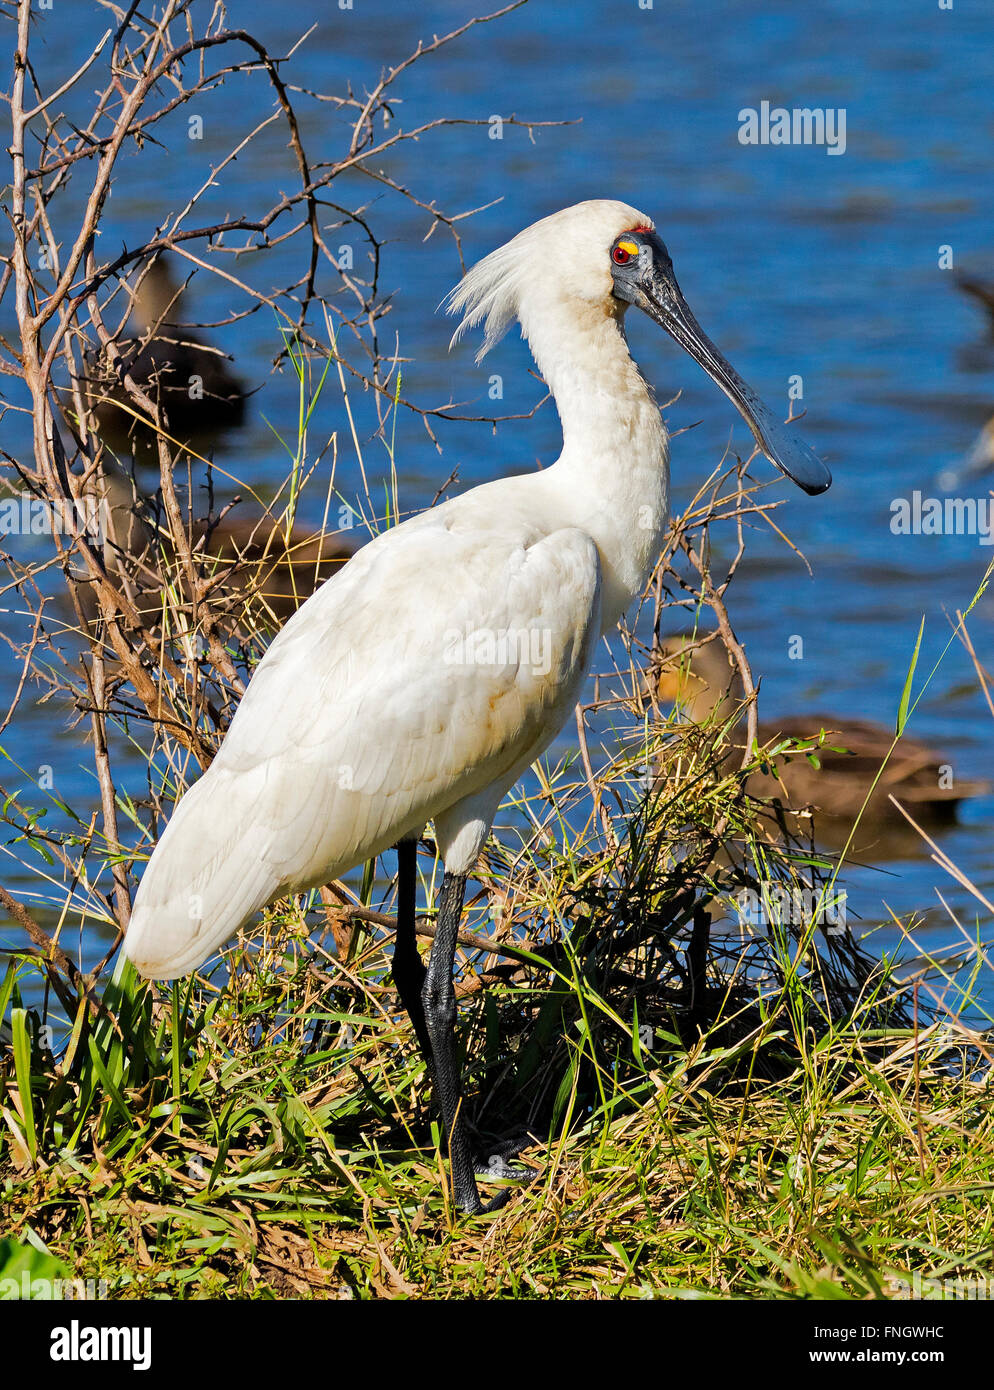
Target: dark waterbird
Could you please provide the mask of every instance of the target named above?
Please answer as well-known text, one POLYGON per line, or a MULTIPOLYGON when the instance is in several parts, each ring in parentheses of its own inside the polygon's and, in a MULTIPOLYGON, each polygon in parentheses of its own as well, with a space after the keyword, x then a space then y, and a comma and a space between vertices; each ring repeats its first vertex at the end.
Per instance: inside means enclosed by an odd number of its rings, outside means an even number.
POLYGON ((106 352, 87 356, 84 390, 102 438, 118 452, 149 443, 149 425, 124 383, 126 374, 160 407, 165 433, 182 442, 210 440, 241 423, 245 412, 245 389, 222 352, 184 322, 185 295, 165 257, 158 256, 140 267, 130 288, 134 336, 118 341, 116 361, 106 352))
MULTIPOLYGON (((328 532, 296 522, 289 527, 280 519, 269 514, 251 516, 227 513, 218 520, 194 519, 185 526, 187 538, 212 604, 240 615, 246 603, 251 602, 254 625, 270 631, 279 627, 354 554, 355 546, 348 532, 328 532)), ((173 584, 187 602, 190 598, 171 531, 157 517, 153 504, 125 471, 105 458, 100 474, 89 484, 88 495, 94 499, 104 540, 104 560, 110 573, 132 575, 137 609, 147 623, 157 627, 162 611, 162 588, 173 584)), ((97 616, 96 598, 84 584, 84 609, 91 621, 97 616)))
MULTIPOLYGON (((954 823, 959 803, 990 789, 985 782, 955 780, 949 763, 929 746, 904 734, 892 751, 894 732, 880 724, 857 718, 812 712, 759 722, 757 736, 760 748, 778 746, 788 739, 804 744, 806 752, 780 753, 769 759, 769 770, 750 773, 744 787, 757 800, 781 803, 795 829, 813 820, 815 838, 830 846, 844 843, 857 816, 863 813, 858 841, 871 843, 875 851, 921 849, 923 843, 891 798, 896 798, 922 826, 933 827, 954 823), (886 758, 886 767, 870 792, 886 758)), ((731 666, 721 640, 705 641, 706 634, 682 634, 663 640, 652 668, 657 701, 675 704, 685 719, 695 722, 738 723, 744 692, 740 676, 731 666)), ((739 766, 744 748, 731 746, 726 756, 730 766, 739 766)))

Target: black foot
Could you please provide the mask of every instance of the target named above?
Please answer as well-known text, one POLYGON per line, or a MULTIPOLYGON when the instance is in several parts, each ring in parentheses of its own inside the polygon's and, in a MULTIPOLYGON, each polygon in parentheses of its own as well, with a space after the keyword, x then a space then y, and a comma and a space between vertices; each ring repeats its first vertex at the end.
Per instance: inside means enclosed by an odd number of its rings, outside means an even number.
POLYGON ((511 1189, 503 1188, 491 1200, 485 1203, 480 1200, 478 1194, 474 1197, 457 1203, 462 1212, 467 1215, 479 1215, 490 1214, 503 1208, 511 1197, 511 1189))
POLYGON ((481 1205, 479 1214, 489 1214, 498 1211, 504 1207, 510 1199, 511 1193, 510 1189, 505 1188, 500 1191, 487 1203, 481 1205))
POLYGON ((529 1181, 537 1175, 538 1170, 524 1165, 508 1163, 500 1154, 491 1154, 485 1157, 474 1158, 474 1170, 476 1177, 485 1180, 501 1180, 522 1183, 529 1181))
POLYGON ((500 1180, 521 1183, 531 1181, 537 1174, 538 1170, 529 1166, 508 1162, 536 1141, 527 1131, 523 1130, 498 1140, 488 1141, 476 1135, 474 1143, 474 1169, 477 1177, 487 1180, 500 1180))

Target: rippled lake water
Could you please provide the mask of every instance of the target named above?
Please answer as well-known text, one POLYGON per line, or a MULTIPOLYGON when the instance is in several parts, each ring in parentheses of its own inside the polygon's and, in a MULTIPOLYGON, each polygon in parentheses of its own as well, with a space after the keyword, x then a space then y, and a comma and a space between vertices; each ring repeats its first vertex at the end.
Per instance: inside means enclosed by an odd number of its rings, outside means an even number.
MULTIPOLYGON (((956 292, 949 266, 994 274, 994 108, 994 16, 986 0, 956 0, 953 10, 899 0, 828 0, 817 6, 733 0, 558 4, 536 0, 413 67, 399 86, 395 119, 405 129, 440 116, 572 122, 525 130, 463 124, 427 136, 386 165, 392 175, 452 213, 500 201, 461 226, 467 260, 475 259, 539 216, 586 197, 621 197, 655 217, 694 312, 735 365, 771 404, 787 407, 788 380, 803 379, 804 434, 832 465, 836 483, 826 496, 808 500, 782 480, 765 494, 786 499, 776 517, 809 560, 813 574, 765 528, 750 533, 748 559, 730 593, 730 613, 763 685, 763 716, 816 709, 893 723, 920 620, 926 618, 920 671, 928 671, 948 638, 950 616, 970 602, 994 548, 969 535, 896 535, 891 524, 894 499, 937 494, 937 476, 965 454, 994 405, 994 348, 979 312, 956 292), (740 144, 739 111, 771 105, 845 110, 846 148, 740 144), (803 637, 803 660, 787 656, 794 636, 803 637)), ((528 411, 541 394, 525 346, 510 335, 478 369, 469 344, 447 354, 451 324, 434 310, 460 272, 452 243, 439 233, 425 243, 428 218, 369 180, 363 192, 390 230, 381 283, 396 294, 386 329, 399 335, 406 393, 423 402, 468 401, 487 414, 488 374, 501 374, 507 413, 528 411)), ((362 91, 424 39, 453 28, 473 14, 468 3, 391 4, 357 0, 351 10, 309 0, 287 7, 237 0, 230 18, 283 51, 315 24, 283 74, 301 89, 362 91)), ((123 159, 103 230, 106 244, 139 242, 202 181, 205 169, 263 115, 234 90, 211 107, 202 143, 191 145, 182 118, 164 131, 164 147, 123 159)), ((463 485, 556 458, 559 422, 548 407, 491 435, 485 426, 442 426, 438 456, 416 418, 400 417, 395 445, 405 508, 426 504, 456 464, 463 485)), ((744 447, 742 425, 703 373, 654 327, 630 315, 631 347, 664 402, 671 430, 701 422, 672 443, 674 510, 687 500, 730 440, 744 447)), ((257 392, 246 427, 218 452, 218 461, 259 486, 283 477, 285 464, 266 420, 292 435, 297 405, 292 381, 268 375, 278 342, 273 321, 259 314, 217 335, 257 392)), ((961 779, 991 777, 993 723, 963 648, 954 644, 915 715, 910 731, 944 751, 961 779)), ((969 923, 980 906, 925 855, 849 875, 850 902, 868 925, 915 910, 928 914, 928 944, 954 938, 938 893, 969 923)), ((17 716, 4 745, 27 768, 53 764, 60 796, 81 809, 98 805, 85 747, 52 706, 17 716)), ((33 59, 43 77, 69 72, 107 24, 107 10, 79 1, 38 19, 33 59)), ((994 892, 993 799, 971 800, 941 846, 989 898, 994 892)), ((246 208, 287 157, 276 136, 224 170, 213 206, 246 208)), ((361 487, 339 395, 328 389, 312 424, 312 440, 343 431, 338 486, 349 497, 361 487)), ((303 129, 314 159, 338 155, 347 123, 331 106, 301 98, 303 129)), ((979 657, 994 666, 994 594, 975 608, 970 629, 979 657)), ((231 309, 220 284, 201 275, 193 293, 198 315, 209 322, 231 309)), ((375 476, 387 466, 381 445, 367 441, 367 464, 375 476)), ((5 657, 0 694, 9 699, 18 674, 5 657)), ((140 794, 144 778, 136 760, 122 779, 140 794)), ((974 478, 967 494, 986 498, 991 478, 974 478)), ((5 448, 28 447, 5 420, 5 448)))

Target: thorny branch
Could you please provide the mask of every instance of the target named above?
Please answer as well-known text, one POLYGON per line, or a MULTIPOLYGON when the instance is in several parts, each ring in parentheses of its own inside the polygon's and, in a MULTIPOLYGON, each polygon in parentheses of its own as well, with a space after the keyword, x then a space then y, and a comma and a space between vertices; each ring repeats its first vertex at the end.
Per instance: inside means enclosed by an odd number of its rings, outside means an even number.
MULTIPOLYGON (((133 862, 157 836, 162 808, 210 761, 277 618, 258 577, 272 557, 288 569, 298 602, 294 546, 315 554, 311 586, 319 577, 339 447, 334 436, 323 531, 298 542, 295 517, 301 491, 326 452, 308 459, 305 415, 292 475, 272 500, 232 478, 259 516, 223 564, 214 553, 231 524, 212 499, 217 467, 168 394, 153 351, 162 342, 210 353, 193 327, 177 329, 182 283, 149 313, 144 306, 162 259, 225 284, 229 309, 221 324, 236 324, 263 309, 280 325, 271 369, 294 368, 305 390, 333 363, 343 383, 370 393, 381 438, 401 410, 417 416, 435 441, 434 419, 481 419, 448 404, 422 405, 399 391, 399 347, 383 348, 378 334, 392 304, 379 283, 386 235, 378 212, 357 199, 355 174, 409 204, 430 234, 447 230, 461 268, 460 224, 476 210, 449 211, 402 179, 400 157, 411 142, 441 137, 450 125, 488 122, 442 115, 405 130, 394 118, 397 92, 410 70, 478 25, 499 20, 523 0, 420 43, 365 93, 309 93, 289 81, 291 57, 308 35, 277 56, 245 29, 227 27, 223 6, 201 11, 192 0, 166 0, 155 19, 132 4, 107 6, 115 20, 72 67, 47 79, 30 56, 38 15, 18 0, 9 97, 11 176, 9 194, 10 252, 0 260, 0 301, 12 295, 19 337, 0 341, 0 420, 31 420, 32 449, 0 453, 0 498, 43 509, 48 553, 10 543, 4 636, 19 666, 2 728, 46 703, 88 721, 99 807, 88 831, 80 820, 59 831, 44 825, 23 788, 6 793, 2 816, 22 853, 38 852, 64 873, 64 899, 52 899, 53 938, 4 889, 0 901, 42 950, 64 993, 82 978, 57 939, 65 924, 92 909, 122 935, 130 913, 133 862), (108 197, 132 176, 121 157, 163 142, 168 120, 184 110, 197 117, 234 88, 259 114, 223 157, 195 170, 190 196, 137 243, 111 249, 101 239, 108 197), (200 216, 209 198, 215 208, 223 175, 277 124, 284 130, 287 155, 278 171, 256 180, 257 207, 231 206, 220 215, 200 216), (315 101, 332 103, 346 119, 320 150, 307 149, 298 108, 315 101), (125 789, 120 766, 122 737, 140 749, 147 767, 147 797, 139 803, 125 789), (367 262, 340 265, 327 234, 348 225, 360 233, 367 262), (258 271, 260 259, 279 249, 283 284, 258 271), (82 123, 65 114, 97 80, 82 123), (151 463, 158 486, 139 486, 151 463), (109 434, 110 408, 125 439, 109 434)), ((511 115, 505 120, 533 137, 537 125, 511 115)), ((43 869, 49 895, 59 880, 43 869)))

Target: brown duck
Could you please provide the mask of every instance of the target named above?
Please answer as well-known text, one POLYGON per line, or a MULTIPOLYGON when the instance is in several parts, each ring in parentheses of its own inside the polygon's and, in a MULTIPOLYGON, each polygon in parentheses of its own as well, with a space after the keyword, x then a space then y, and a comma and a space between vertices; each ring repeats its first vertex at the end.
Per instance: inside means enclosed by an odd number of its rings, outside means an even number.
MULTIPOLYGON (((827 843, 845 840, 891 747, 894 735, 884 726, 868 721, 814 713, 758 723, 759 748, 778 744, 787 738, 809 743, 818 767, 804 753, 780 754, 771 760, 769 772, 753 772, 745 782, 748 795, 764 801, 778 800, 789 811, 813 816, 819 838, 827 843)), ((984 782, 956 782, 947 763, 927 745, 904 735, 894 749, 862 815, 857 848, 911 829, 889 797, 893 795, 920 824, 934 826, 954 822, 958 802, 989 790, 984 782)), ((738 720, 743 697, 741 679, 731 666, 720 639, 700 644, 707 634, 683 635, 665 639, 652 668, 657 702, 677 704, 684 717, 693 722, 738 720)), ((741 746, 729 752, 728 761, 736 767, 741 759, 741 746)))
MULTIPOLYGON (((174 437, 206 441, 241 421, 244 413, 244 391, 221 353, 180 322, 182 293, 164 257, 147 262, 132 284, 133 314, 140 336, 121 342, 122 356, 115 371, 105 357, 91 370, 86 389, 100 436, 112 449, 148 443, 151 435, 136 425, 134 407, 121 378, 126 371, 162 407, 167 431, 174 437)), ((187 526, 188 539, 212 602, 239 612, 250 599, 257 624, 268 629, 281 626, 305 600, 355 552, 350 536, 295 524, 290 531, 269 514, 257 518, 227 515, 213 526, 202 520, 187 526)), ((155 524, 153 507, 126 472, 106 454, 86 493, 98 504, 108 570, 131 575, 139 612, 153 623, 161 610, 162 586, 177 573, 175 549, 168 532, 155 524)), ((84 609, 91 622, 96 616, 97 604, 84 588, 84 609)))
POLYGON ((117 452, 148 442, 149 433, 134 416, 140 412, 122 381, 126 374, 161 407, 166 433, 184 442, 208 440, 241 423, 245 412, 245 390, 224 355, 183 322, 183 291, 163 256, 148 261, 137 274, 132 285, 132 321, 137 333, 117 343, 120 355, 113 364, 107 354, 94 354, 87 357, 84 390, 102 438, 117 452))
MULTIPOLYGON (((210 528, 205 520, 193 522, 186 531, 201 574, 208 582, 211 601, 236 611, 251 600, 257 623, 264 628, 280 627, 315 590, 354 554, 355 546, 347 532, 326 532, 296 523, 288 532, 278 519, 266 514, 259 518, 227 516, 210 528)), ((104 539, 104 560, 110 572, 132 574, 139 611, 151 621, 161 612, 162 587, 176 571, 176 554, 169 532, 155 525, 153 508, 124 470, 105 458, 100 478, 87 491, 95 499, 104 539)), ((92 615, 96 617, 96 602, 92 601, 92 615)))

